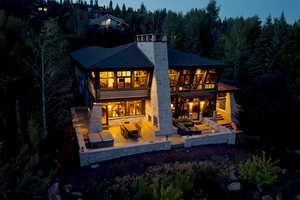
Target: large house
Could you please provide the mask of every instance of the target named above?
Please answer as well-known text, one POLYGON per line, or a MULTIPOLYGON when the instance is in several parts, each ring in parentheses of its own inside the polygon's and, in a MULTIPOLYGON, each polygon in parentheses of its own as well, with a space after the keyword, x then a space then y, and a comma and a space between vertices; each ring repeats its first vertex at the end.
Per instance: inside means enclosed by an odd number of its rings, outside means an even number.
POLYGON ((233 144, 235 139, 234 131, 236 106, 234 99, 235 87, 220 82, 220 76, 226 66, 223 62, 183 52, 172 48, 168 48, 166 36, 155 34, 136 36, 136 42, 112 48, 92 47, 83 48, 71 53, 75 67, 75 72, 80 94, 84 99, 85 103, 83 107, 72 109, 74 127, 77 135, 80 148, 81 165, 85 165, 95 162, 149 151, 164 150, 177 146, 189 147, 203 144, 220 143, 226 143, 233 144))

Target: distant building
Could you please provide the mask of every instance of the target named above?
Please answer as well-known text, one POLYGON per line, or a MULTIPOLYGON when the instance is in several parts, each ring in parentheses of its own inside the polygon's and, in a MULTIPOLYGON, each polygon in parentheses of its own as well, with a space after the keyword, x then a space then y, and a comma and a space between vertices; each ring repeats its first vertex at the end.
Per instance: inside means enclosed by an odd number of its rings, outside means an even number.
POLYGON ((29 19, 39 21, 41 21, 47 18, 48 10, 48 3, 46 1, 42 0, 33 0, 32 2, 27 5, 28 15, 29 19))
POLYGON ((91 27, 95 27, 100 30, 108 29, 117 30, 124 30, 125 27, 129 25, 122 19, 114 16, 110 14, 102 7, 101 7, 97 9, 91 8, 88 9, 89 13, 89 26, 91 27))

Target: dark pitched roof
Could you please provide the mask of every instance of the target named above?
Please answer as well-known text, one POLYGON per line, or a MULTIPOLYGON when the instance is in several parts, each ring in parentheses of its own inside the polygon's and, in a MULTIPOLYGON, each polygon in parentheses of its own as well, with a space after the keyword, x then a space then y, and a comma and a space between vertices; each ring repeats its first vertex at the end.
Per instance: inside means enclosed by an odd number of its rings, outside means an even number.
POLYGON ((169 66, 171 68, 190 67, 197 67, 201 66, 208 67, 215 66, 222 67, 226 66, 223 62, 216 60, 199 56, 194 54, 186 53, 172 48, 168 48, 169 66))
POLYGON ((234 91, 238 90, 238 88, 234 86, 220 82, 219 84, 218 82, 218 92, 227 92, 234 91))
POLYGON ((152 63, 138 48, 136 42, 112 48, 93 47, 89 47, 77 50, 71 53, 71 56, 80 64, 85 68, 89 70, 100 69, 110 70, 116 69, 114 70, 121 69, 137 69, 154 68, 152 63))
MULTIPOLYGON (((94 46, 80 49, 69 54, 81 65, 85 68, 89 70, 93 70, 97 69, 102 70, 114 70, 125 69, 123 70, 154 68, 153 64, 142 52, 137 46, 137 42, 128 44, 112 48, 108 48, 98 47, 94 46)), ((177 50, 168 47, 168 59, 170 68, 195 67, 222 67, 226 66, 223 62, 207 58, 202 57, 197 55, 187 53, 177 50)))

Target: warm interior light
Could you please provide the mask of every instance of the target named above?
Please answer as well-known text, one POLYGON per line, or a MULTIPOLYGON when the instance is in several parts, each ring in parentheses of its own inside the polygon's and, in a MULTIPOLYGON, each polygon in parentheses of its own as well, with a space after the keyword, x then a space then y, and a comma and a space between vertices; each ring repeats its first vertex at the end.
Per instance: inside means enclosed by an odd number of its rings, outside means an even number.
POLYGON ((171 104, 171 108, 175 107, 173 106, 175 105, 171 104))
POLYGON ((189 102, 189 113, 192 113, 193 107, 193 102, 189 102))
POLYGON ((95 78, 95 72, 92 72, 92 77, 95 78))
POLYGON ((200 104, 201 113, 203 110, 203 106, 204 108, 205 101, 201 101, 200 104))
POLYGON ((43 8, 44 12, 47 12, 48 8, 44 8, 44 10, 43 8))
POLYGON ((38 11, 42 11, 43 9, 44 8, 40 7, 39 6, 38 11))

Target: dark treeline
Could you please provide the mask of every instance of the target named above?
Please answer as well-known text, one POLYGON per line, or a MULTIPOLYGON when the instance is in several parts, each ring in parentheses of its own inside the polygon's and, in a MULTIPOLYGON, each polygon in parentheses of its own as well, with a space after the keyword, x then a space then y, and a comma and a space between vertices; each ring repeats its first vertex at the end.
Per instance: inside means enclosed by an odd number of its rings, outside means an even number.
POLYGON ((149 12, 143 4, 139 9, 128 8, 124 5, 114 5, 111 1, 105 9, 109 13, 125 20, 128 25, 125 29, 114 33, 108 32, 99 36, 105 38, 103 44, 97 42, 90 36, 92 31, 88 27, 89 12, 88 7, 95 9, 99 8, 100 1, 95 0, 87 1, 73 1, 63 0, 49 3, 47 16, 48 20, 32 20, 29 16, 32 0, 1 0, 0 5, 0 94, 1 98, 0 115, 0 198, 9 194, 14 199, 29 193, 32 200, 32 194, 38 195, 44 194, 49 182, 54 174, 61 169, 62 162, 58 153, 68 135, 68 130, 71 126, 69 108, 74 105, 80 105, 80 100, 76 96, 70 61, 67 55, 68 51, 89 45, 97 45, 114 46, 134 41, 135 35, 146 33, 166 33, 169 37, 169 46, 188 52, 225 61, 229 65, 222 78, 225 81, 231 80, 235 85, 241 88, 237 95, 237 101, 241 105, 240 118, 240 126, 242 130, 254 134, 261 135, 264 141, 274 144, 290 145, 297 133, 292 131, 300 120, 299 112, 300 88, 300 20, 291 25, 287 23, 283 14, 278 18, 261 19, 256 16, 248 18, 234 18, 220 19, 219 14, 220 8, 215 1, 210 1, 206 8, 198 9, 192 9, 186 13, 178 13, 164 9, 149 12))

